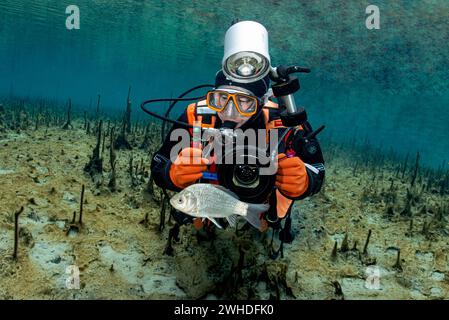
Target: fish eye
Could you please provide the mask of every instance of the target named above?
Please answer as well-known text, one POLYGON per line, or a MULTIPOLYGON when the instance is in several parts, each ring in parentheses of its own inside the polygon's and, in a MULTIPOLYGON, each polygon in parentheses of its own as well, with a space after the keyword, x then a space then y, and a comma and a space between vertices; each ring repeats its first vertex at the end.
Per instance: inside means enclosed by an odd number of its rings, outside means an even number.
POLYGON ((184 199, 180 198, 178 199, 178 203, 182 204, 181 203, 184 201, 182 200, 184 199))

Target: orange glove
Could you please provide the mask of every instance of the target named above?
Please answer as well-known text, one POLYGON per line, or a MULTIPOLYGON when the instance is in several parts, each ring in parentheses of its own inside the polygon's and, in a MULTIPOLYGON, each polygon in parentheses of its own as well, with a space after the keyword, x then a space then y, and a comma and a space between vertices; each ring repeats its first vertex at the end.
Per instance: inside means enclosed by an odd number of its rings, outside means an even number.
POLYGON ((178 187, 183 189, 192 184, 197 180, 202 177, 202 172, 207 170, 206 166, 209 162, 206 158, 202 158, 202 151, 197 148, 185 148, 179 153, 177 158, 174 163, 171 164, 169 175, 172 182, 178 187))
POLYGON ((307 190, 308 186, 308 176, 304 162, 298 157, 294 157, 288 158, 284 153, 278 154, 278 169, 276 179, 276 185, 283 194, 288 197, 295 198, 301 196, 307 190))

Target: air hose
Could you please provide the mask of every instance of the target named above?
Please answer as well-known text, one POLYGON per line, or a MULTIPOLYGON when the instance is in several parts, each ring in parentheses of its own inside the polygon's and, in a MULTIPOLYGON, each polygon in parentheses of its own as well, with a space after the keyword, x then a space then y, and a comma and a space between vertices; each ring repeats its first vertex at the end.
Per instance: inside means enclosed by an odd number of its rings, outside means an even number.
POLYGON ((165 138, 166 123, 168 122, 179 125, 183 127, 192 128, 193 126, 187 123, 169 118, 169 115, 174 106, 180 101, 190 101, 204 99, 204 96, 189 98, 182 98, 186 95, 195 90, 208 87, 213 89, 214 85, 204 84, 203 85, 199 85, 192 88, 188 90, 183 93, 177 98, 167 98, 151 99, 144 101, 141 105, 141 109, 146 113, 158 119, 162 120, 161 132, 161 136, 162 142, 165 138), (171 103, 166 112, 164 116, 158 114, 147 109, 146 105, 151 103, 155 103, 157 102, 171 102, 171 103))

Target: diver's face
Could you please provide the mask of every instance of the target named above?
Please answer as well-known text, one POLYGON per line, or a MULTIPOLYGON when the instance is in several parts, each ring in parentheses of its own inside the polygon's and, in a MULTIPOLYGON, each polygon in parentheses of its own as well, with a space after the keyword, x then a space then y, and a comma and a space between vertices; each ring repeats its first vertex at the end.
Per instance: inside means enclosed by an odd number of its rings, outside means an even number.
MULTIPOLYGON (((251 118, 251 116, 245 116, 240 113, 237 109, 232 99, 230 99, 227 104, 223 110, 217 113, 222 122, 228 121, 235 122, 236 124, 235 128, 239 128, 251 118)), ((253 105, 253 100, 244 97, 240 97, 239 102, 240 108, 245 109, 249 109, 253 105)), ((236 86, 221 86, 217 89, 222 89, 226 90, 226 89, 238 91, 248 95, 253 96, 251 92, 243 88, 236 86)), ((227 95, 221 95, 223 96, 218 96, 216 101, 219 101, 220 104, 225 104, 227 99, 227 95)))

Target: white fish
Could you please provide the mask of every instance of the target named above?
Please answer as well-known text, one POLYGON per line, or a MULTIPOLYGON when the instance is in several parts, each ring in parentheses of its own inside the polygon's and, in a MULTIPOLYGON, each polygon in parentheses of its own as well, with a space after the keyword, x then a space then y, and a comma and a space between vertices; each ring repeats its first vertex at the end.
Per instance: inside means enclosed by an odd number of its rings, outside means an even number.
POLYGON ((240 201, 235 194, 223 187, 215 185, 198 183, 185 188, 170 199, 171 205, 176 209, 191 216, 199 218, 206 218, 212 221, 217 227, 222 228, 214 218, 226 218, 230 225, 234 227, 237 216, 242 216, 252 225, 259 230, 262 226, 259 215, 268 210, 269 204, 253 204, 240 201))

